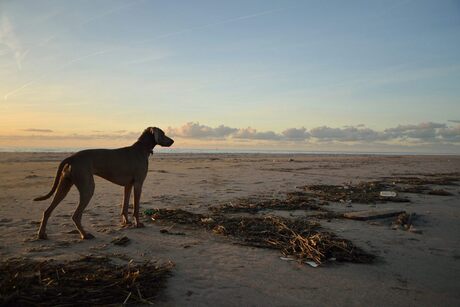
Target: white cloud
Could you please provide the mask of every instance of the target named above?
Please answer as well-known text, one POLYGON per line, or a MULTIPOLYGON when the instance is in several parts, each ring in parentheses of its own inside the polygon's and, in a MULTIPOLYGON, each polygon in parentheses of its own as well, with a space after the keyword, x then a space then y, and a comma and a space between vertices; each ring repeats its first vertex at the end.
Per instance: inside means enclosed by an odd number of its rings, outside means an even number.
POLYGON ((344 128, 333 128, 325 126, 310 129, 310 135, 320 141, 344 141, 348 142, 359 141, 376 141, 385 139, 385 135, 379 132, 373 130, 369 128, 362 127, 358 128, 356 127, 348 126, 344 128))
POLYGON ((205 125, 202 125, 198 122, 189 122, 184 125, 180 127, 176 128, 169 127, 166 129, 166 133, 171 136, 177 136, 187 138, 224 138, 237 131, 238 129, 225 126, 221 125, 215 128, 210 127, 205 125))
POLYGON ((447 127, 439 129, 438 134, 443 140, 450 142, 460 142, 460 124, 453 127, 447 127))
POLYGON ((240 139, 264 140, 279 140, 283 137, 282 136, 272 131, 269 131, 259 132, 255 129, 248 127, 249 128, 244 128, 240 129, 234 134, 232 136, 233 138, 240 139))
MULTIPOLYGON (((299 128, 289 128, 279 133, 272 131, 259 131, 251 127, 239 129, 223 125, 212 127, 195 122, 190 122, 176 128, 170 127, 164 130, 169 137, 177 138, 226 142, 236 141, 264 141, 285 144, 294 142, 299 145, 306 144, 324 144, 332 142, 339 144, 359 144, 369 146, 383 146, 391 144, 399 144, 403 146, 408 146, 420 144, 430 145, 437 145, 442 144, 456 146, 460 145, 460 124, 454 125, 448 125, 440 123, 429 122, 416 125, 401 125, 381 131, 377 131, 360 125, 359 127, 349 126, 341 128, 334 128, 326 126, 317 127, 309 130, 303 127, 299 128)), ((111 132, 95 131, 85 134, 63 134, 49 129, 35 128, 21 129, 32 133, 24 135, 0 135, 0 141, 14 138, 21 139, 62 140, 113 140, 134 141, 138 138, 142 131, 133 132, 124 130, 119 130, 111 132)))
POLYGON ((309 138, 310 137, 310 133, 306 130, 307 129, 303 127, 301 128, 290 128, 283 131, 282 134, 284 137, 290 140, 296 140, 301 141, 309 138))
POLYGON ((421 123, 417 125, 398 125, 397 127, 393 128, 386 129, 384 132, 387 137, 392 138, 409 138, 423 140, 428 140, 433 139, 439 136, 439 129, 447 128, 446 124, 437 123, 429 122, 421 123))

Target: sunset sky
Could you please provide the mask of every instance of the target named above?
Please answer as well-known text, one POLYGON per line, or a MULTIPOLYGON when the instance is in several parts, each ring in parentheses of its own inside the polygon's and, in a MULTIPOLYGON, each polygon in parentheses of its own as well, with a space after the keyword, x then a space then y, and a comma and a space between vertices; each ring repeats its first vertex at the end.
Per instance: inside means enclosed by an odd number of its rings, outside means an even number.
POLYGON ((104 1, 45 1, 0 0, 0 148, 34 147, 41 148, 65 148, 114 147, 132 144, 145 127, 157 125, 176 139, 175 148, 191 148, 368 151, 398 151, 440 153, 460 153, 460 2, 456 0, 314 1, 214 1, 104 1))

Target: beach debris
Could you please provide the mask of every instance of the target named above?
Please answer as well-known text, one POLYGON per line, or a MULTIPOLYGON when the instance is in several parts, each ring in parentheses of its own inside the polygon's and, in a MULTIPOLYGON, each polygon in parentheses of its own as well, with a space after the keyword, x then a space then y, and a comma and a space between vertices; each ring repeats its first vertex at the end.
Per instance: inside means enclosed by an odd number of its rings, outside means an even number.
POLYGON ((215 221, 211 218, 202 218, 201 221, 203 223, 211 223, 215 221))
POLYGON ((0 262, 0 306, 28 306, 47 305, 51 306, 90 305, 119 305, 123 303, 138 304, 152 304, 160 294, 163 289, 174 265, 171 261, 160 265, 148 261, 141 264, 130 263, 126 265, 116 265, 107 257, 87 256, 77 260, 62 262, 52 260, 38 261, 25 258, 15 258, 0 262))
POLYGON ((338 185, 327 185, 323 184, 317 185, 308 185, 303 187, 303 189, 314 197, 318 198, 324 201, 339 202, 346 204, 353 203, 370 204, 381 203, 389 201, 394 202, 409 202, 410 200, 406 198, 394 196, 387 196, 381 195, 381 191, 387 191, 388 189, 394 187, 390 184, 382 181, 372 181, 370 182, 362 182, 354 185, 352 184, 347 184, 346 186, 338 185))
POLYGON ((300 262, 313 261, 318 264, 322 264, 332 257, 340 261, 345 261, 359 263, 369 263, 374 260, 374 256, 355 246, 351 241, 338 237, 333 233, 322 230, 319 224, 311 221, 306 218, 290 219, 275 216, 253 217, 230 217, 222 215, 215 215, 209 216, 188 212, 181 210, 155 209, 154 215, 157 222, 176 223, 191 225, 209 230, 216 234, 227 236, 237 240, 238 244, 264 248, 270 248, 280 250, 284 257, 294 257, 300 262), (202 219, 210 217, 215 221, 203 223, 202 219))
POLYGON ((404 213, 399 214, 395 220, 392 225, 392 229, 397 230, 399 229, 408 231, 414 233, 421 234, 422 232, 421 230, 414 228, 416 227, 412 224, 417 218, 417 217, 416 213, 408 213, 404 212, 404 213))
POLYGON ((397 193, 393 191, 381 191, 380 194, 381 197, 396 197, 397 195, 397 193))
POLYGON ((386 177, 387 180, 391 180, 395 184, 402 184, 414 186, 427 185, 437 185, 456 186, 460 180, 460 173, 450 173, 446 174, 426 174, 415 177, 416 176, 392 177, 386 177))
POLYGON ((386 209, 382 209, 380 210, 372 210, 360 211, 348 212, 343 214, 343 217, 348 219, 359 220, 363 221, 384 218, 386 218, 394 216, 398 216, 406 212, 403 210, 386 209))
POLYGON ((309 265, 310 265, 310 266, 315 268, 319 266, 316 262, 310 261, 306 261, 305 263, 309 265))
POLYGON ((296 258, 286 257, 280 257, 281 260, 286 261, 294 261, 295 259, 296 258))
POLYGON ((448 196, 453 195, 449 192, 441 189, 433 189, 429 187, 429 185, 440 186, 455 186, 459 184, 460 178, 460 173, 446 173, 444 174, 422 174, 418 176, 390 177, 384 177, 383 180, 392 184, 395 190, 399 192, 409 193, 424 194, 436 195, 441 196, 448 196))
POLYGON ((281 197, 273 197, 268 199, 254 198, 247 198, 234 201, 218 206, 213 206, 208 209, 216 213, 235 213, 239 212, 256 213, 263 210, 305 210, 328 211, 325 207, 328 203, 323 201, 319 202, 314 199, 311 194, 300 191, 293 191, 281 195, 281 197))
POLYGON ((356 203, 371 204, 387 202, 410 202, 407 198, 398 196, 397 192, 410 193, 427 194, 443 196, 448 196, 453 195, 449 192, 441 189, 432 189, 427 185, 442 185, 453 186, 457 185, 460 180, 460 173, 451 173, 449 174, 428 174, 417 177, 383 177, 382 180, 366 182, 361 182, 357 184, 353 184, 349 182, 343 185, 328 185, 324 184, 314 185, 307 185, 302 187, 298 187, 309 193, 311 198, 318 198, 325 201, 348 203, 356 203))

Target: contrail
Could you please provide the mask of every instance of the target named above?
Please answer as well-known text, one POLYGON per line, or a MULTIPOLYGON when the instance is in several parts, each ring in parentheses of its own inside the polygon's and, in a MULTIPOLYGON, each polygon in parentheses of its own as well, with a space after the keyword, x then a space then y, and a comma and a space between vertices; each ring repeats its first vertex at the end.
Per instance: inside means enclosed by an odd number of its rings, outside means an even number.
POLYGON ((236 17, 225 20, 199 26, 188 28, 173 32, 164 34, 157 37, 153 39, 144 41, 143 43, 158 39, 164 38, 181 34, 198 30, 204 29, 215 26, 230 23, 241 20, 253 18, 261 16, 266 15, 279 11, 284 10, 285 9, 274 9, 272 10, 268 10, 248 15, 236 17))
MULTIPOLYGON (((55 70, 52 73, 54 73, 58 72, 74 63, 79 62, 87 58, 88 58, 106 53, 110 52, 112 50, 102 50, 76 58, 73 59, 63 65, 59 67, 55 70)), ((51 73, 47 73, 43 74, 37 78, 28 82, 4 95, 4 100, 7 100, 9 96, 10 96, 17 93, 22 90, 48 77, 51 73)))
MULTIPOLYGON (((252 14, 248 15, 240 16, 216 22, 194 27, 187 28, 180 30, 168 33, 163 34, 151 39, 146 40, 131 44, 131 45, 138 45, 147 43, 156 40, 178 35, 219 25, 236 22, 237 21, 248 19, 270 14, 287 9, 288 8, 277 9, 267 10, 252 14)), ((88 58, 111 52, 123 49, 129 47, 118 47, 114 48, 97 51, 86 55, 81 56, 71 60, 58 68, 52 72, 46 73, 37 78, 32 80, 13 90, 4 95, 5 102, 9 96, 13 95, 34 84, 48 77, 48 76, 76 63, 88 58)), ((86 22, 90 22, 101 17, 114 12, 116 10, 112 10, 89 20, 86 22)), ((124 8, 130 5, 128 5, 121 7, 124 8)), ((117 8, 118 11, 122 8, 117 8)))

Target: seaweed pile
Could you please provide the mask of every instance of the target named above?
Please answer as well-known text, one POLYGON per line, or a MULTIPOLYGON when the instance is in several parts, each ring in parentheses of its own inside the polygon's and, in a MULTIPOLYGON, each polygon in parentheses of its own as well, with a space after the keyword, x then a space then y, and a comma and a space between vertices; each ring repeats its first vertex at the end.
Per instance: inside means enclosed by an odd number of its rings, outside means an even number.
POLYGON ((232 202, 218 206, 211 207, 210 210, 217 213, 235 213, 239 212, 256 213, 260 211, 269 209, 274 210, 305 210, 328 211, 324 207, 328 202, 318 202, 313 198, 311 194, 300 191, 286 193, 286 196, 282 199, 275 198, 267 199, 254 198, 240 199, 235 202, 232 202))
POLYGON ((33 306, 46 304, 51 306, 74 305, 100 305, 115 304, 119 305, 128 303, 143 304, 152 303, 158 296, 163 288, 174 264, 170 262, 162 265, 146 262, 138 265, 132 263, 122 266, 113 264, 108 257, 100 257, 88 256, 81 259, 67 262, 45 261, 40 262, 28 259, 11 259, 0 263, 0 306, 33 306))
POLYGON ((389 201, 394 202, 409 202, 409 199, 400 197, 389 197, 381 196, 379 192, 394 188, 391 184, 381 181, 374 181, 370 182, 364 182, 354 185, 308 185, 303 187, 303 189, 309 192, 316 197, 324 201, 339 202, 349 202, 367 204, 380 203, 389 201))
POLYGON ((273 216, 257 217, 229 217, 221 215, 213 215, 209 216, 187 212, 181 210, 155 209, 152 218, 156 221, 162 221, 170 223, 186 224, 208 229, 216 233, 234 238, 241 244, 250 246, 280 250, 284 255, 294 257, 301 262, 312 261, 321 264, 331 259, 357 263, 369 263, 374 260, 374 256, 363 251, 348 240, 340 238, 330 232, 322 231, 318 223, 314 223, 304 218, 294 219, 287 219, 273 216))
POLYGON ((410 177, 402 177, 388 178, 395 184, 403 184, 415 186, 426 185, 441 185, 452 186, 459 185, 455 182, 460 181, 459 175, 455 173, 447 175, 439 174, 433 174, 423 175, 423 177, 414 176, 410 177))
POLYGON ((262 199, 259 197, 253 198, 239 199, 235 201, 210 208, 210 210, 216 213, 236 213, 240 212, 253 213, 268 209, 275 210, 312 210, 321 211, 328 216, 335 216, 323 206, 331 202, 371 204, 390 202, 410 202, 409 198, 398 196, 382 196, 381 191, 388 191, 446 196, 453 194, 442 189, 434 189, 426 185, 446 185, 451 186, 456 185, 460 178, 456 172, 451 174, 430 174, 423 177, 386 177, 379 181, 361 182, 356 184, 330 185, 321 184, 317 185, 307 185, 299 187, 302 191, 294 191, 286 193, 285 197, 278 198, 262 199))
POLYGON ((450 173, 448 174, 426 174, 421 176, 393 177, 389 177, 383 178, 388 182, 394 186, 394 190, 399 192, 421 194, 425 194, 441 196, 449 196, 453 194, 442 189, 434 189, 428 186, 430 185, 445 186, 457 186, 460 179, 460 173, 450 173))

